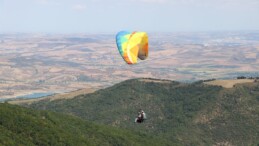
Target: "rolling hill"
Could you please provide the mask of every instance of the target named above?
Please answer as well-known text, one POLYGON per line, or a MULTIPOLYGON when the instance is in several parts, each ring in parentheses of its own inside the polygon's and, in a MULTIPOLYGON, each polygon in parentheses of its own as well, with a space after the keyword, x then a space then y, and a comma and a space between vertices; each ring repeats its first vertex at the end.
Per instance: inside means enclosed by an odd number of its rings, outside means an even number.
POLYGON ((47 99, 24 106, 28 106, 32 108, 53 111, 72 115, 101 124, 111 125, 112 126, 153 135, 158 138, 164 138, 171 143, 183 145, 255 145, 259 144, 259 83, 255 82, 235 85, 233 88, 225 88, 218 86, 207 85, 202 82, 197 82, 190 84, 165 80, 149 79, 132 79, 120 83, 108 88, 100 90, 90 94, 80 95, 72 99, 63 99, 51 101, 47 99), (135 124, 133 121, 139 109, 143 109, 147 113, 148 119, 142 124, 135 124))
POLYGON ((133 132, 129 130, 119 129, 114 127, 96 124, 92 122, 88 122, 77 117, 45 111, 39 111, 8 104, 6 103, 0 103, 0 145, 3 146, 49 146, 47 145, 56 146, 101 146, 113 146, 117 145, 124 146, 133 146, 140 145, 138 146, 149 145, 172 145, 165 140, 161 139, 139 132, 133 132))

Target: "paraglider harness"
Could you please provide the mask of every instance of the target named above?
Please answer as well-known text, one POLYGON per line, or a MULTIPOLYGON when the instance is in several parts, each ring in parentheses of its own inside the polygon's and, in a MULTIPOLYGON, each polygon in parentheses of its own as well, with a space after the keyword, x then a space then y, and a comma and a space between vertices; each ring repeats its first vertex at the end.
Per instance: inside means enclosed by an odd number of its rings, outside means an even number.
POLYGON ((140 115, 140 116, 137 117, 137 121, 135 122, 142 123, 144 121, 144 117, 142 112, 140 115))
POLYGON ((144 122, 144 121, 146 118, 146 114, 142 111, 141 111, 138 116, 135 120, 135 122, 140 123, 144 122))

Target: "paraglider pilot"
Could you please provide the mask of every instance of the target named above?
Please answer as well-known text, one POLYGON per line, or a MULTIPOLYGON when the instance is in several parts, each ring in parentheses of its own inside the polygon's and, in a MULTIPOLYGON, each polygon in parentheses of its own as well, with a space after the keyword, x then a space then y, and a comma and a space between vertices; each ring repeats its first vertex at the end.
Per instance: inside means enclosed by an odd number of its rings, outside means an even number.
POLYGON ((141 109, 139 113, 138 111, 138 115, 136 119, 135 117, 135 123, 138 122, 136 123, 141 123, 146 119, 146 115, 144 111, 142 110, 141 109))

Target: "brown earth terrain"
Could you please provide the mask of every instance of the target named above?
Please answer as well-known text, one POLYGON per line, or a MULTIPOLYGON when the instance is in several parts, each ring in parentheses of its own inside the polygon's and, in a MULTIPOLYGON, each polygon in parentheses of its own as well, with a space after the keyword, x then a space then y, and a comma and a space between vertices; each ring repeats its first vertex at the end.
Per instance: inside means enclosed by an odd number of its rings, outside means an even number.
POLYGON ((206 82, 205 83, 205 84, 212 85, 221 86, 225 88, 231 88, 235 87, 233 86, 237 84, 250 83, 255 82, 255 80, 253 79, 238 79, 234 80, 217 80, 206 82))
POLYGON ((36 93, 63 93, 83 89, 89 89, 94 90, 106 87, 130 78, 154 78, 183 81, 194 81, 214 78, 219 79, 232 79, 238 76, 259 76, 259 32, 216 32, 214 33, 182 33, 160 34, 149 34, 149 56, 147 60, 141 61, 135 65, 127 65, 120 56, 117 49, 115 39, 115 35, 89 35, 85 34, 57 35, 33 34, 0 34, 0 99, 6 99, 36 93))
POLYGON ((76 96, 86 94, 92 93, 96 90, 90 89, 81 89, 79 90, 78 90, 66 93, 61 93, 49 96, 39 98, 29 99, 19 99, 8 101, 8 103, 15 104, 24 104, 22 103, 30 104, 34 102, 36 102, 42 100, 47 100, 51 101, 61 99, 70 99, 76 97, 76 96))

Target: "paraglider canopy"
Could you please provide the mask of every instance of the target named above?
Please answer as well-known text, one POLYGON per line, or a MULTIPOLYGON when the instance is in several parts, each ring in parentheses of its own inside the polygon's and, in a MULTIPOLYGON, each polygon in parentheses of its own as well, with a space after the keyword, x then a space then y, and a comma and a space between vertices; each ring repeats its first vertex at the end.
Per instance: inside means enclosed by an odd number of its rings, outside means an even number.
POLYGON ((144 60, 147 58, 148 54, 148 37, 146 33, 144 32, 134 32, 120 31, 116 36, 116 41, 119 52, 122 57, 125 61, 126 63, 131 64, 136 64, 138 59, 144 60))

